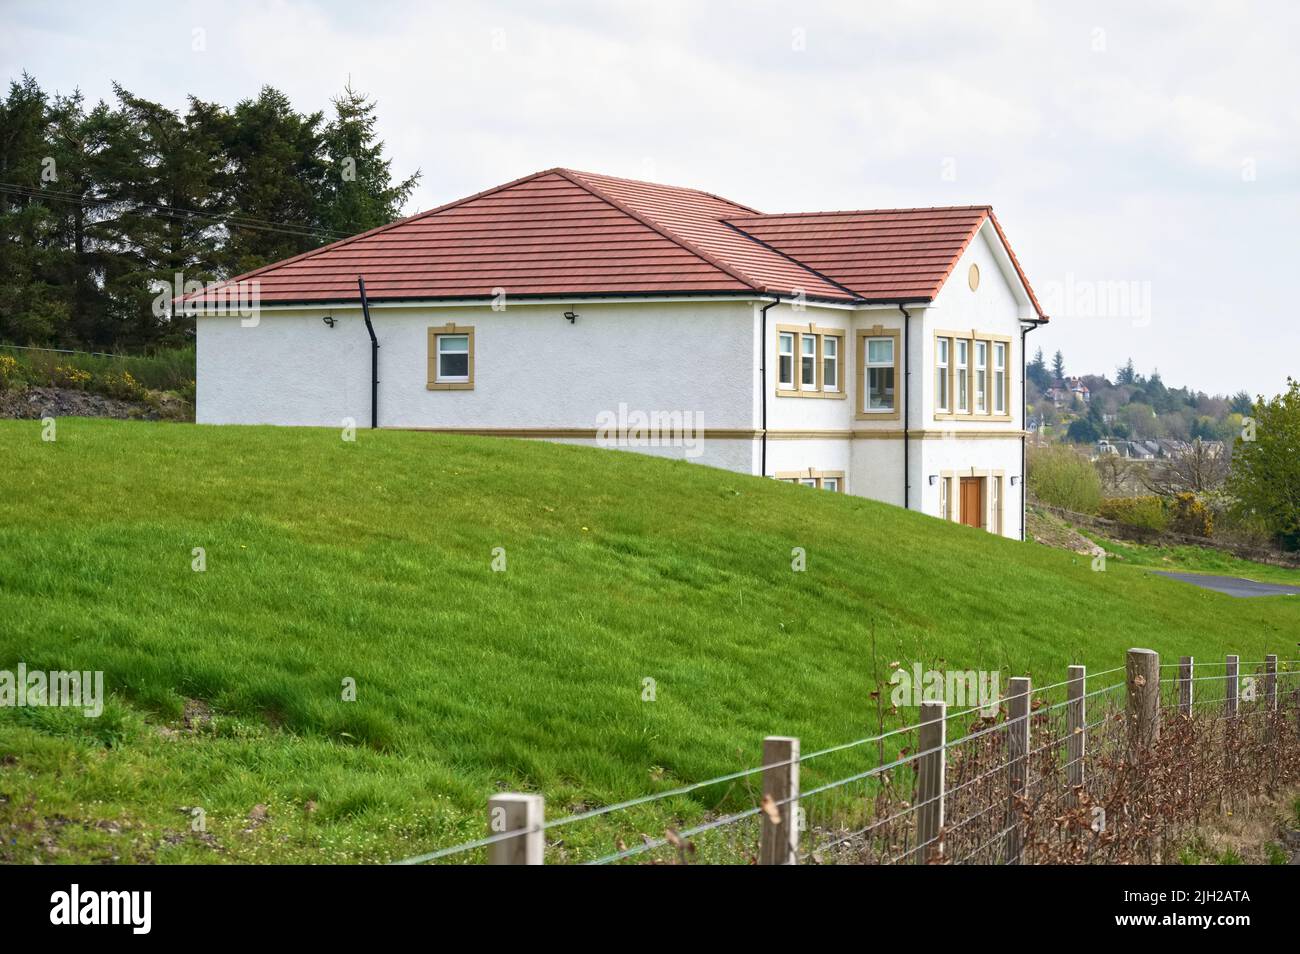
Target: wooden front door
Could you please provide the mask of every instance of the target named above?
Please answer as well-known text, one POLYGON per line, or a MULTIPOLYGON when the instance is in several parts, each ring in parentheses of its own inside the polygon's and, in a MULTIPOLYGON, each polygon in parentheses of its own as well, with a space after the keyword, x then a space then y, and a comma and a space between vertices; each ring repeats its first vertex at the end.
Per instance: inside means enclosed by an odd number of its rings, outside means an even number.
POLYGON ((983 487, 984 479, 980 477, 960 477, 960 522, 973 527, 982 527, 984 523, 983 518, 983 487))

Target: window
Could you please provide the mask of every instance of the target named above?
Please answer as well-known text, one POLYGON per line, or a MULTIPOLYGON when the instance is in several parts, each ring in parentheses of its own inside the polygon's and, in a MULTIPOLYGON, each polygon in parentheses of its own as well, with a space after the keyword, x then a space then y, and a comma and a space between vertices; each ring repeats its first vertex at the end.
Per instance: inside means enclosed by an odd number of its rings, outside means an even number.
POLYGON ((824 391, 839 391, 838 361, 838 350, 839 338, 832 336, 825 336, 822 341, 823 374, 822 379, 822 386, 824 391))
POLYGON ((469 357, 468 335, 439 335, 437 340, 438 348, 438 371, 437 376, 439 381, 461 382, 468 381, 469 357))
POLYGON ((968 365, 969 341, 960 339, 956 343, 956 394, 958 411, 969 412, 969 374, 968 365))
POLYGON ((777 327, 777 395, 787 397, 845 397, 841 381, 842 331, 809 325, 777 327))
POLYGON ((980 413, 988 413, 987 381, 987 365, 988 343, 984 341, 976 341, 974 345, 975 349, 975 410, 980 413))
POLYGON ((946 477, 940 477, 939 484, 939 515, 941 519, 949 519, 949 486, 950 478, 946 477))
POLYGON ((804 390, 817 390, 816 366, 817 336, 810 334, 802 334, 800 338, 801 351, 800 356, 800 387, 804 390))
POLYGON ((1002 535, 1002 476, 994 476, 990 482, 991 492, 991 530, 998 535, 1002 535))
POLYGON ((433 390, 473 389, 474 384, 474 328, 449 324, 443 327, 429 329, 427 388, 433 390))
POLYGON ((778 388, 794 388, 794 334, 790 332, 780 332, 778 339, 779 343, 778 352, 778 388))
POLYGON ((1005 414, 1007 401, 1006 386, 1006 355, 1007 347, 1004 342, 995 342, 993 346, 994 362, 993 382, 994 400, 994 413, 999 414, 1005 414))
POLYGON ((866 345, 867 385, 867 411, 891 411, 895 409, 895 389, 894 342, 893 338, 868 338, 866 345))
POLYGON ((792 472, 778 472, 775 476, 777 480, 802 486, 834 492, 843 492, 844 486, 844 473, 839 471, 831 471, 821 472, 809 468, 804 470, 792 472))
POLYGON ((941 411, 951 411, 951 405, 949 371, 951 339, 943 337, 936 339, 936 363, 935 380, 936 408, 941 411))

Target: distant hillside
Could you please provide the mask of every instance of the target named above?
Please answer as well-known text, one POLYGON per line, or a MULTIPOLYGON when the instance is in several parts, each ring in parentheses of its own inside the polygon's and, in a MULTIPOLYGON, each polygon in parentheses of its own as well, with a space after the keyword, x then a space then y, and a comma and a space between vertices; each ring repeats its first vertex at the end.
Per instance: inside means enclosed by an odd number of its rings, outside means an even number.
POLYGON ((1069 371, 1059 350, 1048 362, 1040 349, 1026 367, 1027 391, 1031 424, 1076 443, 1094 443, 1099 440, 1210 440, 1230 442, 1240 433, 1243 415, 1249 415, 1254 397, 1243 391, 1231 396, 1213 395, 1185 387, 1173 388, 1166 386, 1157 370, 1143 376, 1134 369, 1131 359, 1112 375, 1080 374, 1069 371))

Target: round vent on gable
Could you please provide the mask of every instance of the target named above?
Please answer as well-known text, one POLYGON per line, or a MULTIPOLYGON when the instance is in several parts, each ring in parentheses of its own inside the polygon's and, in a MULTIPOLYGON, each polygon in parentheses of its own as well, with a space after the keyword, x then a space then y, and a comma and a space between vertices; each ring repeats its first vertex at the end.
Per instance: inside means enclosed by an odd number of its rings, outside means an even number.
POLYGON ((969 286, 972 291, 978 290, 980 280, 980 272, 977 264, 972 263, 970 267, 968 275, 969 286))

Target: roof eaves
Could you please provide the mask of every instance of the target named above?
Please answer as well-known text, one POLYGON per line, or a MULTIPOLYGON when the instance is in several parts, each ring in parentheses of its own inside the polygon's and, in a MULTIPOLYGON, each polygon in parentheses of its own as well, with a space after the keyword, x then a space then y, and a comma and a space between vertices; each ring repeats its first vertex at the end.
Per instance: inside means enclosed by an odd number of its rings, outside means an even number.
MULTIPOLYGON (((703 290, 571 292, 541 292, 511 295, 510 301, 591 300, 641 298, 649 300, 706 297, 729 298, 744 298, 771 295, 788 299, 794 297, 788 293, 766 292, 742 289, 724 290, 707 289, 703 290)), ((389 303, 454 302, 473 302, 490 303, 498 297, 491 294, 477 295, 422 295, 418 296, 368 295, 367 300, 372 305, 389 303)), ((321 306, 358 305, 358 296, 337 298, 285 299, 262 302, 259 307, 271 309, 282 306, 321 306)), ((841 300, 808 295, 808 300, 839 304, 847 304, 841 300)), ((204 314, 203 309, 192 309, 194 313, 204 314)))

